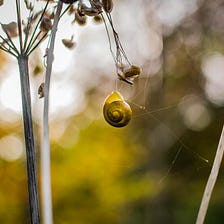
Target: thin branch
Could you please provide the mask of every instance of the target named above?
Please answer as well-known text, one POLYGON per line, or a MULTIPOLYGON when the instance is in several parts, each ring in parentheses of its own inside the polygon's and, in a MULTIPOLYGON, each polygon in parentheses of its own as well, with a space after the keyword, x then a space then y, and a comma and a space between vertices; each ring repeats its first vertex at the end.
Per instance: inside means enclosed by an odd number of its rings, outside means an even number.
POLYGON ((206 216, 210 200, 214 187, 216 182, 221 164, 223 158, 224 150, 224 125, 223 127, 218 146, 215 157, 211 172, 210 173, 206 186, 201 203, 197 218, 196 223, 197 224, 203 224, 206 216))
POLYGON ((25 50, 28 42, 29 34, 32 22, 33 16, 33 9, 30 9, 28 18, 27 29, 25 33, 25 37, 23 49, 25 50))
POLYGON ((17 57, 17 55, 11 51, 11 50, 6 48, 5 46, 1 45, 0 44, 0 49, 12 55, 13 56, 17 57))
POLYGON ((60 18, 66 13, 73 3, 71 4, 69 4, 62 13, 61 12, 60 18))
POLYGON ((1 34, 0 37, 2 40, 3 41, 2 44, 5 43, 7 44, 9 48, 13 48, 13 46, 6 40, 8 39, 5 39, 1 34))
POLYGON ((59 20, 62 9, 63 3, 62 1, 58 1, 57 9, 55 15, 51 33, 51 36, 49 49, 47 55, 47 65, 45 81, 44 92, 44 101, 43 124, 42 150, 41 157, 41 170, 42 182, 41 180, 42 186, 42 193, 43 201, 42 199, 43 207, 43 223, 46 224, 53 224, 52 211, 51 188, 50 165, 50 151, 49 128, 49 95, 50 81, 54 56, 53 54, 54 50, 55 39, 59 20))
POLYGON ((47 1, 47 2, 39 19, 35 27, 30 40, 28 45, 26 49, 23 50, 28 54, 29 51, 32 47, 36 40, 39 35, 39 33, 36 35, 35 35, 41 21, 45 13, 49 3, 49 1, 47 1))
POLYGON ((130 66, 131 64, 126 54, 120 41, 119 36, 114 27, 112 18, 110 13, 106 13, 106 15, 111 26, 113 33, 115 42, 117 49, 117 55, 118 53, 117 57, 121 57, 120 54, 120 50, 126 60, 129 64, 130 66))
POLYGON ((7 36, 8 39, 7 40, 3 37, 0 35, 0 37, 4 42, 5 40, 5 42, 9 47, 10 49, 14 50, 14 51, 17 55, 18 57, 19 53, 10 36, 6 30, 4 31, 7 36))
POLYGON ((16 4, 17 16, 17 20, 19 35, 20 48, 21 54, 23 50, 23 46, 22 33, 22 28, 21 17, 21 13, 20 0, 16 0, 16 4))
POLYGON ((109 44, 109 48, 112 56, 116 65, 117 65, 117 63, 115 55, 112 49, 112 45, 110 36, 108 27, 107 26, 106 20, 105 19, 103 15, 101 15, 102 18, 104 23, 107 35, 109 44))
POLYGON ((8 52, 10 50, 6 48, 3 44, 4 43, 0 43, 0 48, 4 51, 8 52))
POLYGON ((62 19, 60 18, 64 16, 64 15, 68 10, 75 2, 80 1, 78 0, 75 1, 67 6, 61 14, 59 19, 62 19))
MULTIPOLYGON (((37 43, 33 46, 32 45, 32 49, 30 49, 27 53, 27 55, 30 55, 39 45, 46 37, 48 34, 49 33, 45 33, 37 43)), ((40 31, 37 36, 39 36, 41 33, 41 31, 40 31)))

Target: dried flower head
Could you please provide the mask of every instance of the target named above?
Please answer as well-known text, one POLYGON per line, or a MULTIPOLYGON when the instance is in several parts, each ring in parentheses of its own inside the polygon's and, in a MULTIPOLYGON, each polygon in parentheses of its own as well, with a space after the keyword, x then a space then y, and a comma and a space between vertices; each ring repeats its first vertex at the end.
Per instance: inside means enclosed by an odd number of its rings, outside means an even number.
POLYGON ((1 7, 4 3, 4 0, 0 0, 0 5, 1 7))

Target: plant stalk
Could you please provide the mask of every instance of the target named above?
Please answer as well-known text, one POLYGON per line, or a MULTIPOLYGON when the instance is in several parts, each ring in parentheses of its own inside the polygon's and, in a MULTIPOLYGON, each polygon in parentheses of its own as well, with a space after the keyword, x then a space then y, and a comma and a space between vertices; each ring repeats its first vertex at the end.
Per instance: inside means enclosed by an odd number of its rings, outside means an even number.
POLYGON ((199 210, 196 222, 196 224, 203 224, 206 216, 209 204, 214 187, 216 182, 221 164, 223 158, 224 150, 224 125, 223 127, 218 146, 213 164, 212 169, 209 176, 203 196, 199 210))
POLYGON ((52 206, 51 185, 50 162, 50 149, 49 126, 49 97, 50 81, 52 69, 54 54, 53 56, 56 34, 59 20, 62 9, 63 3, 62 1, 58 1, 57 9, 56 12, 51 32, 50 41, 50 45, 48 50, 47 59, 47 63, 45 80, 44 91, 44 100, 43 123, 43 133, 42 142, 41 165, 41 174, 42 182, 41 180, 42 192, 42 199, 43 223, 46 224, 52 224, 53 222, 52 206))
POLYGON ((31 102, 30 89, 29 76, 28 61, 28 57, 25 55, 20 54, 17 59, 19 67, 20 75, 21 86, 22 104, 23 114, 24 130, 25 138, 26 152, 27 170, 28 184, 29 200, 30 214, 31 224, 40 224, 39 204, 37 187, 36 174, 36 165, 35 154, 34 141, 33 128, 31 108, 31 102))

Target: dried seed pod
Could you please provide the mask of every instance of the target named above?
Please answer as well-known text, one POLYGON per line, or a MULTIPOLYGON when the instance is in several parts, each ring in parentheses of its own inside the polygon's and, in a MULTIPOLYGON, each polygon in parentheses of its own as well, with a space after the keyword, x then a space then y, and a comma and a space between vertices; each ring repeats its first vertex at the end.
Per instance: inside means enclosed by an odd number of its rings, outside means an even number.
POLYGON ((72 35, 71 39, 62 39, 62 43, 65 44, 63 45, 69 49, 73 49, 76 45, 77 44, 73 41, 73 37, 72 35))
POLYGON ((102 2, 103 8, 105 12, 110 13, 112 11, 113 7, 113 1, 111 0, 102 0, 102 2))
POLYGON ((76 10, 75 15, 74 23, 75 21, 80 25, 85 25, 86 23, 87 17, 84 15, 78 10, 76 10))
POLYGON ((82 14, 89 16, 95 16, 101 13, 102 11, 96 7, 87 7, 85 4, 81 3, 83 4, 79 4, 79 10, 80 10, 82 14))
POLYGON ((70 4, 71 4, 77 1, 78 0, 59 0, 62 1, 63 3, 70 4))
POLYGON ((131 67, 125 68, 120 67, 121 71, 117 73, 119 74, 118 75, 119 79, 129 84, 133 85, 133 80, 139 76, 141 74, 142 70, 140 67, 133 65, 129 66, 131 67))
POLYGON ((122 96, 118 91, 113 91, 106 99, 103 108, 103 112, 105 120, 111 125, 115 127, 123 127, 127 125, 130 121, 132 116, 132 111, 128 103, 126 102, 125 101, 122 96))
POLYGON ((52 24, 51 20, 47 17, 43 17, 40 24, 40 30, 43 32, 49 32, 47 31, 51 30, 52 26, 52 24))
POLYGON ((93 17, 94 22, 98 24, 102 22, 103 21, 101 15, 97 15, 93 17))
POLYGON ((143 70, 139 67, 134 65, 131 65, 129 68, 125 69, 124 69, 123 73, 125 78, 135 78, 139 76, 142 71, 143 70))
POLYGON ((8 34, 11 38, 19 36, 18 35, 18 26, 16 22, 10 22, 12 23, 5 24, 1 24, 1 26, 4 32, 8 34))
POLYGON ((38 89, 38 92, 39 98, 43 98, 44 96, 44 87, 45 83, 41 83, 41 84, 38 89))

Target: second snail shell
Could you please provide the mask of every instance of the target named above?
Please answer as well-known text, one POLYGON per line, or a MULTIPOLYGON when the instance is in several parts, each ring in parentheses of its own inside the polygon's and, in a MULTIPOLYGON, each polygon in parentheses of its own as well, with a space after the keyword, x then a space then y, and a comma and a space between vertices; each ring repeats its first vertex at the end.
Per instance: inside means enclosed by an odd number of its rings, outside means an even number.
POLYGON ((132 115, 132 111, 131 108, 127 102, 126 103, 122 96, 118 91, 113 91, 106 99, 103 108, 103 112, 105 120, 111 125, 115 127, 123 127, 127 125, 131 119, 132 115))

